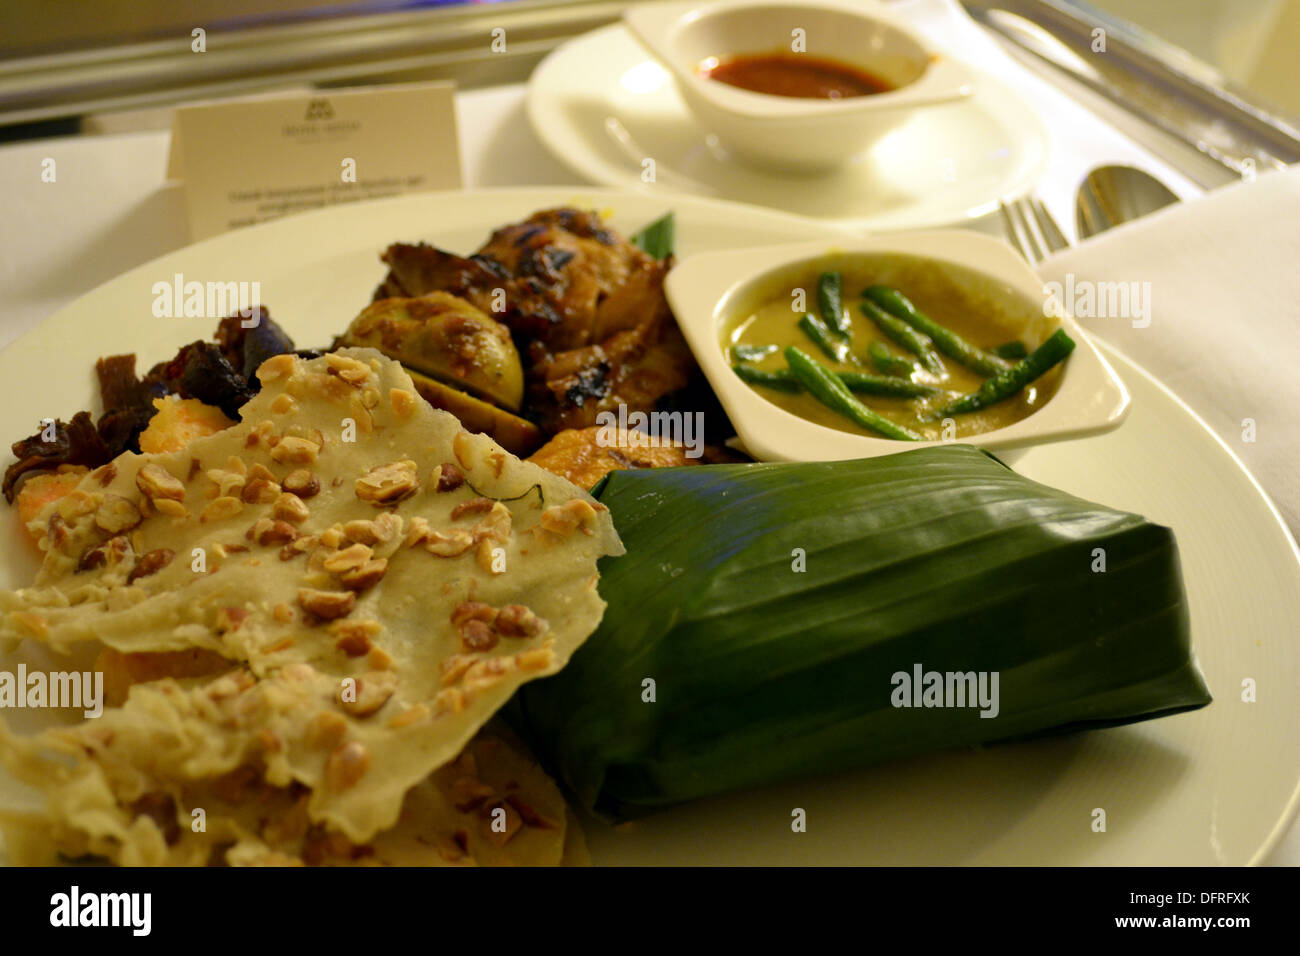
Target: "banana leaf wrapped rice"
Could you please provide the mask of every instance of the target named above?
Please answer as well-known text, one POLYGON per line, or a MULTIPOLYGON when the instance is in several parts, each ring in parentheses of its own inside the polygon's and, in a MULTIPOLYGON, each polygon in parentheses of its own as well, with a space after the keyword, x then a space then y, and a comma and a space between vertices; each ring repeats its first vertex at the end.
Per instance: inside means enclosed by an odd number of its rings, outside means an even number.
POLYGON ((974 447, 948 444, 860 462, 730 465, 612 473, 592 491, 610 509, 628 554, 601 562, 601 594, 609 606, 599 629, 556 676, 524 686, 513 703, 513 721, 582 805, 608 819, 630 818, 685 801, 798 776, 843 770, 909 754, 1146 720, 1204 706, 1212 699, 1193 658, 1176 542, 1172 530, 1028 480, 974 447))

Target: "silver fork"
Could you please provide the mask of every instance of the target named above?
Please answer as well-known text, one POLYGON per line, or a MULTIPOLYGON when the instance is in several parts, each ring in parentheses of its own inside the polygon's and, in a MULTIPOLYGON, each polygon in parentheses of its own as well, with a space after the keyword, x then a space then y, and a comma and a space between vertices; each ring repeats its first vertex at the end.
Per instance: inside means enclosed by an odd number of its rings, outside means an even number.
POLYGON ((1008 238, 1011 243, 1031 265, 1037 265, 1054 252, 1071 245, 1041 200, 1031 195, 1008 202, 1004 200, 999 203, 1008 238))

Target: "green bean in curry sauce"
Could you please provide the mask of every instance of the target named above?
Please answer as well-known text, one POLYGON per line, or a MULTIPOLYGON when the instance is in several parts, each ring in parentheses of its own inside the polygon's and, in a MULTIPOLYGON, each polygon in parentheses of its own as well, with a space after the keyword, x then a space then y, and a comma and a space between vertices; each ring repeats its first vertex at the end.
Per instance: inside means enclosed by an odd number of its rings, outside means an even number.
POLYGON ((883 284, 871 273, 810 268, 806 277, 734 316, 724 325, 722 343, 738 376, 768 401, 808 420, 844 431, 900 440, 962 438, 1003 428, 1030 415, 1049 400, 1058 387, 1061 366, 1075 344, 1061 331, 1024 342, 1008 339, 1008 330, 1024 325, 1023 318, 958 292, 953 284, 916 271, 890 277, 907 283, 883 284), (818 295, 820 319, 791 306, 802 300, 799 291, 824 292, 829 285, 838 293, 839 317, 826 314, 827 296, 818 295), (826 375, 790 364, 795 351, 803 365, 817 365, 826 375), (837 340, 836 325, 847 333, 837 340), (888 374, 866 374, 864 368, 888 374), (844 401, 854 391, 859 398, 844 401))

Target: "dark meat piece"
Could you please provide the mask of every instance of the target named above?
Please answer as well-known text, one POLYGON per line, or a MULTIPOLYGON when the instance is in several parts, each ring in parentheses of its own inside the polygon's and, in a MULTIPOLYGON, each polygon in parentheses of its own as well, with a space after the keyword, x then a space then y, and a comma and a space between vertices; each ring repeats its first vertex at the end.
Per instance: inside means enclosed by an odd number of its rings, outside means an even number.
POLYGON ((128 450, 139 452, 138 438, 156 412, 152 401, 172 393, 219 407, 230 419, 239 420, 238 409, 254 395, 259 385, 253 372, 265 359, 294 349, 292 341, 270 317, 266 309, 259 307, 258 324, 244 329, 240 315, 221 320, 213 344, 200 341, 182 347, 173 360, 155 365, 143 379, 136 378, 134 354, 106 356, 95 363, 102 405, 105 410, 96 427, 87 411, 79 412, 70 423, 55 422, 55 441, 43 442, 41 431, 11 446, 18 460, 6 468, 2 488, 6 499, 12 504, 22 478, 29 472, 51 470, 65 464, 98 467, 128 450))
POLYGON ((29 472, 51 470, 65 464, 96 468, 128 450, 138 451, 138 437, 156 412, 151 401, 168 393, 162 382, 138 379, 135 372, 135 355, 126 354, 103 357, 96 362, 96 370, 103 407, 108 409, 95 426, 88 412, 78 412, 70 423, 55 422, 55 441, 44 442, 41 431, 13 445, 12 449, 18 461, 10 465, 5 474, 3 488, 6 499, 12 502, 23 477, 29 472))
POLYGON ((220 408, 227 417, 238 422, 240 418, 238 409, 255 394, 242 375, 233 368, 218 345, 202 341, 197 341, 183 347, 173 360, 154 366, 146 379, 159 381, 171 392, 183 398, 193 398, 220 408))
POLYGON ((98 431, 109 453, 109 460, 127 450, 139 451, 138 436, 146 427, 156 411, 152 401, 167 394, 167 389, 159 382, 138 379, 135 372, 135 354, 107 356, 98 360, 96 366, 102 405, 107 410, 98 422, 98 431))
POLYGON ((294 343, 281 327, 270 318, 269 310, 259 305, 256 324, 250 327, 244 327, 245 318, 238 315, 222 319, 214 337, 227 363, 243 377, 251 392, 255 393, 260 390, 260 382, 254 373, 262 363, 273 356, 294 351, 294 343))
POLYGON ((55 421, 53 441, 43 441, 43 430, 10 446, 17 460, 6 469, 2 489, 7 502, 12 503, 17 492, 20 479, 29 472, 51 470, 62 464, 81 465, 93 468, 105 463, 115 457, 105 445, 88 412, 82 411, 77 413, 69 423, 55 421))
POLYGON ((151 386, 138 380, 135 370, 136 356, 132 353, 102 357, 96 361, 96 373, 102 401, 106 409, 117 409, 150 404, 155 391, 151 386))

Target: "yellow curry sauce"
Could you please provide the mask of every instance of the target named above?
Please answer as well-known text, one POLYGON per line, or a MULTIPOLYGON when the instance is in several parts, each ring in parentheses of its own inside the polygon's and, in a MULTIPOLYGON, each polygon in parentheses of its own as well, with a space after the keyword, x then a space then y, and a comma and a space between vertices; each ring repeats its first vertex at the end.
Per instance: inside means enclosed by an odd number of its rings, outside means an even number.
MULTIPOLYGON (((788 368, 783 353, 786 346, 795 345, 834 372, 852 371, 881 375, 866 352, 873 341, 882 341, 894 355, 916 361, 916 357, 889 339, 858 309, 862 290, 881 277, 844 272, 843 277, 843 309, 851 326, 850 361, 838 362, 832 359, 798 327, 804 311, 820 318, 816 302, 818 271, 814 270, 801 282, 786 286, 784 292, 764 300, 757 308, 740 311, 722 328, 722 345, 733 365, 732 345, 778 345, 778 351, 746 364, 773 373, 788 368), (804 290, 805 309, 797 312, 793 307, 797 290, 804 290)), ((1059 385, 1060 367, 1054 369, 1013 396, 981 411, 951 417, 952 429, 945 434, 943 420, 921 421, 922 415, 980 387, 986 377, 941 354, 946 373, 941 380, 920 369, 911 380, 943 389, 939 394, 924 398, 891 398, 857 393, 855 397, 875 412, 932 440, 968 437, 1001 428, 1027 417, 1048 401, 1059 385)), ((974 298, 959 294, 948 281, 916 282, 905 284, 889 282, 910 298, 917 308, 980 348, 991 349, 1014 338, 1015 317, 1002 313, 992 302, 980 301, 973 310, 974 298)), ((765 399, 802 418, 847 432, 882 437, 828 408, 806 391, 792 394, 752 383, 750 387, 765 399)), ((1023 343, 1032 351, 1041 341, 1034 338, 1023 343)))

